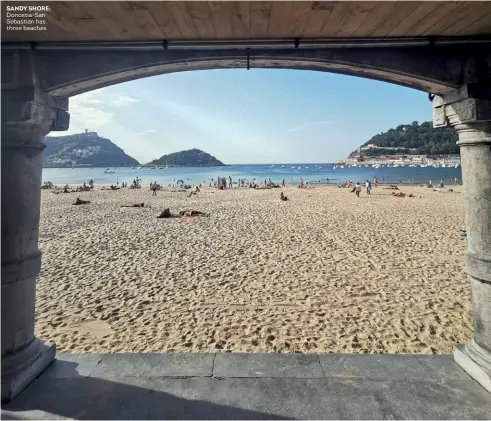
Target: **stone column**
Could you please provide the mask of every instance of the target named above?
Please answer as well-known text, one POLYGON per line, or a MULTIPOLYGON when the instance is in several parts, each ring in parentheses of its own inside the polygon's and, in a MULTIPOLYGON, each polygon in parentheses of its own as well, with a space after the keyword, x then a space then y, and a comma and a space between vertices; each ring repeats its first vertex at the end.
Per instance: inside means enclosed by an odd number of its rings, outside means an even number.
MULTIPOLYGON (((2 78, 1 179, 1 228, 2 232, 1 255, 1 302, 2 402, 10 401, 34 379, 52 363, 55 357, 55 344, 47 345, 34 336, 36 279, 41 266, 41 254, 38 248, 38 236, 40 212, 40 193, 42 169, 42 152, 44 148, 44 137, 53 129, 68 129, 67 100, 61 101, 46 95, 33 84, 27 84, 25 79, 16 84, 2 78)), ((20 62, 22 57, 17 56, 16 61, 20 62)))
POLYGON ((491 99, 470 97, 470 89, 466 85, 458 92, 434 99, 434 126, 450 125, 455 128, 459 136, 464 194, 465 215, 467 232, 467 250, 465 259, 466 271, 470 278, 474 337, 466 344, 457 346, 454 353, 454 359, 466 372, 491 393, 491 99))

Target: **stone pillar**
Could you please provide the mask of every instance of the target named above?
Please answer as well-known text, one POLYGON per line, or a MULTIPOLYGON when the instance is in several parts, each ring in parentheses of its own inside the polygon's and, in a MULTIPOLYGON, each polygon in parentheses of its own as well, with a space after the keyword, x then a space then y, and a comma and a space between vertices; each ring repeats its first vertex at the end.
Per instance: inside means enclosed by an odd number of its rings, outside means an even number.
POLYGON ((30 54, 24 52, 14 55, 6 65, 25 63, 31 74, 29 78, 18 78, 19 73, 9 72, 10 80, 2 76, 1 181, 1 228, 2 232, 1 255, 1 304, 2 402, 10 401, 24 388, 53 362, 55 355, 55 344, 47 345, 34 336, 36 279, 41 266, 41 254, 38 248, 38 236, 40 212, 40 193, 42 170, 42 152, 44 148, 44 137, 53 129, 67 129, 69 120, 67 110, 68 100, 61 101, 51 97, 40 91, 35 82, 30 54))
POLYGON ((436 97, 433 102, 434 108, 434 126, 450 125, 455 128, 459 136, 464 194, 465 214, 467 233, 466 271, 470 278, 474 337, 466 344, 457 346, 454 353, 454 359, 465 371, 491 393, 491 99, 470 97, 470 89, 466 86, 459 91, 443 97, 436 97))

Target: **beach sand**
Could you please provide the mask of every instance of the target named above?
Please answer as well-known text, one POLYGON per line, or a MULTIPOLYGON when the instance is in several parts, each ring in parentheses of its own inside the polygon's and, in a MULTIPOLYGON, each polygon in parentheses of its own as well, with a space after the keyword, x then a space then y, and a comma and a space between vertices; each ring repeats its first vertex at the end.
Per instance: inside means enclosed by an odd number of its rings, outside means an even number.
POLYGON ((363 191, 359 199, 347 190, 330 187, 272 189, 268 190, 238 189, 219 191, 207 187, 194 197, 166 188, 153 198, 149 189, 87 192, 67 194, 42 193, 40 239, 43 261, 37 289, 36 334, 44 340, 56 342, 59 352, 177 352, 228 351, 232 352, 451 353, 454 345, 467 341, 472 335, 470 289, 463 263, 466 240, 461 240, 459 230, 464 228, 462 185, 453 193, 438 193, 425 188, 404 187, 400 190, 422 197, 404 199, 391 197, 389 189, 374 188, 370 197, 363 191), (209 213, 210 217, 157 219, 155 215, 168 206, 174 214, 187 208, 209 213), (119 208, 136 202, 149 203, 152 209, 119 208), (72 206, 77 196, 93 203, 82 206, 72 206), (291 200, 286 203, 278 199, 282 190, 291 200))

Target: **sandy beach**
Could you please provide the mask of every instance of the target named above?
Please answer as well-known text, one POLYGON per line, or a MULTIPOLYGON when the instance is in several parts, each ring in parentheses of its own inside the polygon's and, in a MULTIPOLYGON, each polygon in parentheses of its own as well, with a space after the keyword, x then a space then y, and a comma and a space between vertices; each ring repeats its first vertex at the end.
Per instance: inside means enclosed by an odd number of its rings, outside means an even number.
POLYGON ((402 187, 402 191, 415 194, 416 198, 393 198, 390 190, 375 187, 369 197, 363 190, 360 199, 346 189, 327 187, 257 190, 244 188, 221 191, 206 187, 195 197, 165 189, 153 197, 148 188, 137 190, 100 191, 66 194, 42 193, 40 240, 43 262, 37 289, 36 334, 46 341, 55 341, 60 352, 176 352, 231 351, 236 352, 451 353, 453 345, 467 341, 472 333, 469 281, 464 273, 463 257, 466 245, 459 232, 464 226, 462 185, 453 193, 440 193, 418 187, 402 187), (188 208, 209 213, 210 217, 157 219, 156 214, 168 207, 174 213, 188 208), (151 209, 119 208, 137 202, 150 204, 151 209), (92 203, 82 206, 72 206, 77 196, 92 203), (286 202, 278 200, 281 190, 291 199, 286 202))

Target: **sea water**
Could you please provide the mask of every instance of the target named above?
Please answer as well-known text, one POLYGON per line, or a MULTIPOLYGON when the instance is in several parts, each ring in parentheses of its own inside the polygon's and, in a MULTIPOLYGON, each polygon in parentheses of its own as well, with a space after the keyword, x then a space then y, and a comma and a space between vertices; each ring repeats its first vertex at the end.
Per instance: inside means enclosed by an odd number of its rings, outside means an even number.
POLYGON ((188 167, 150 168, 111 168, 107 170, 103 168, 44 168, 42 176, 43 182, 50 181, 59 187, 67 184, 74 186, 82 185, 92 179, 95 185, 110 185, 125 182, 131 184, 136 177, 141 178, 144 187, 154 181, 164 186, 175 183, 180 179, 186 184, 195 185, 199 184, 208 185, 219 177, 231 177, 234 183, 239 179, 254 180, 258 185, 266 179, 279 184, 284 180, 289 185, 300 183, 301 179, 307 184, 328 184, 335 185, 347 180, 363 183, 367 180, 373 181, 375 175, 380 182, 412 184, 421 184, 426 183, 430 180, 437 185, 442 179, 445 184, 453 184, 456 177, 460 183, 462 179, 461 168, 409 167, 384 167, 380 168, 366 167, 356 167, 334 168, 334 164, 298 164, 286 164, 234 165, 219 167, 188 167))

